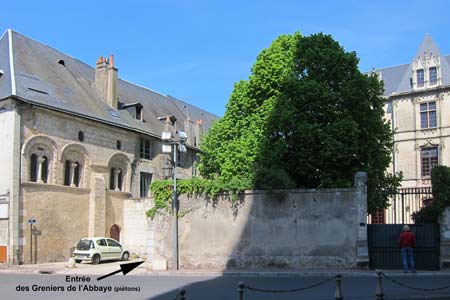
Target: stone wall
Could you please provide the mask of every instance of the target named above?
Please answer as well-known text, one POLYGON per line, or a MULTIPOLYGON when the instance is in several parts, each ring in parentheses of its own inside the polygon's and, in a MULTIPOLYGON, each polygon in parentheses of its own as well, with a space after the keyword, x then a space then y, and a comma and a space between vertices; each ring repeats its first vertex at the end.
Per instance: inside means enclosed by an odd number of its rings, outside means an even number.
MULTIPOLYGON (((300 190, 273 193, 254 191, 247 191, 240 201, 232 203, 227 197, 222 197, 215 201, 205 199, 180 197, 179 242, 180 269, 225 269, 244 268, 248 269, 271 268, 349 268, 367 264, 367 228, 365 223, 367 202, 365 173, 358 173, 355 178, 356 183, 354 188, 342 189, 300 190)), ((154 221, 155 243, 154 263, 159 266, 162 260, 167 260, 170 266, 172 254, 171 229, 170 215, 156 217, 154 221)))
POLYGON ((22 229, 24 234, 23 254, 25 263, 30 263, 30 225, 26 223, 28 219, 33 218, 38 222, 33 226, 33 262, 43 262, 64 261, 70 257, 71 251, 80 238, 88 236, 89 202, 89 190, 63 186, 49 185, 33 183, 25 183, 23 186, 23 199, 25 208, 24 213, 24 220, 22 229))
POLYGON ((153 199, 130 199, 124 202, 124 216, 123 239, 122 241, 130 251, 131 253, 136 254, 141 257, 145 257, 151 260, 153 256, 154 240, 153 221, 146 216, 145 212, 154 206, 153 199))

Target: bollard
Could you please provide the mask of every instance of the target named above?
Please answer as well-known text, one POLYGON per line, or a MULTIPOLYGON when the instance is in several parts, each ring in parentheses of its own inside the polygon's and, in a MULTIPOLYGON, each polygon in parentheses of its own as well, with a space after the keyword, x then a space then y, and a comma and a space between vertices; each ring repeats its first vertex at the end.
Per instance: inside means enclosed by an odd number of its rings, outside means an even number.
POLYGON ((238 284, 238 300, 243 300, 243 295, 245 286, 244 282, 240 281, 238 284))
POLYGON ((335 276, 336 281, 336 285, 335 298, 337 300, 343 300, 344 298, 342 290, 342 276, 343 275, 339 274, 335 276))
POLYGON ((376 294, 377 300, 383 300, 384 298, 384 294, 382 284, 382 271, 377 271, 377 281, 376 294))
POLYGON ((177 294, 175 298, 175 300, 184 300, 187 298, 185 297, 186 291, 183 289, 179 289, 177 294))

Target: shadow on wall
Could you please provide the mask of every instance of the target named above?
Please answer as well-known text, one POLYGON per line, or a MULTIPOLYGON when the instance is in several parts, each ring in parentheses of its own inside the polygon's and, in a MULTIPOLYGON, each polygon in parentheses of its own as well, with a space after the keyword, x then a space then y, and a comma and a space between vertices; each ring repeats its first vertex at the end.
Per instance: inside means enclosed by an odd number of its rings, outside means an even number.
MULTIPOLYGON (((179 251, 180 269, 191 270, 222 270, 226 273, 238 271, 290 271, 294 270, 355 268, 361 260, 367 259, 367 253, 361 253, 359 246, 367 246, 365 230, 367 226, 360 226, 360 221, 365 223, 366 213, 366 177, 357 173, 355 188, 311 190, 298 190, 278 192, 247 191, 240 202, 231 202, 225 196, 214 202, 196 198, 192 199, 180 197, 179 242, 179 251)), ((162 257, 167 258, 170 266, 172 252, 171 245, 171 235, 170 216, 159 216, 154 219, 158 229, 163 229, 155 233, 160 236, 155 247, 155 259, 162 257)), ((186 289, 200 291, 204 286, 207 290, 220 285, 226 279, 218 278, 189 285, 186 289)), ((175 290, 154 299, 165 299, 176 294, 175 290)))

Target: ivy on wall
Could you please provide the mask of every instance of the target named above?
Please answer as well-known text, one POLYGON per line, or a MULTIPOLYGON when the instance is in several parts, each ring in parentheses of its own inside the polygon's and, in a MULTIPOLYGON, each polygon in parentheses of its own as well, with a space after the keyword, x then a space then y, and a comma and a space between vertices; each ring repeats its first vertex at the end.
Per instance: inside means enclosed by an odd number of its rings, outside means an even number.
MULTIPOLYGON (((217 198, 218 195, 228 193, 231 201, 236 201, 240 193, 249 188, 250 185, 244 181, 236 179, 228 181, 226 181, 219 179, 202 179, 195 177, 191 179, 177 180, 177 195, 185 194, 190 196, 193 195, 203 195, 213 199, 217 198)), ((162 180, 160 181, 156 181, 151 184, 151 192, 154 199, 154 207, 145 212, 147 216, 153 219, 158 212, 166 211, 171 207, 173 196, 173 180, 162 180)))

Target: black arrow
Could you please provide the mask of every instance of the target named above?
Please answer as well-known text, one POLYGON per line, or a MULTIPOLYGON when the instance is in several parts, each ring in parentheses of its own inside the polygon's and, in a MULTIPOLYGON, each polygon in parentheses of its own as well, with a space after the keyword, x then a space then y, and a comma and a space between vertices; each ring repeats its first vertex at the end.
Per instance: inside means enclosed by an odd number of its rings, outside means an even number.
POLYGON ((141 262, 137 262, 122 264, 120 266, 120 270, 118 270, 103 276, 97 278, 98 281, 113 275, 122 272, 124 276, 125 275, 130 272, 144 262, 145 261, 139 261, 141 262))

